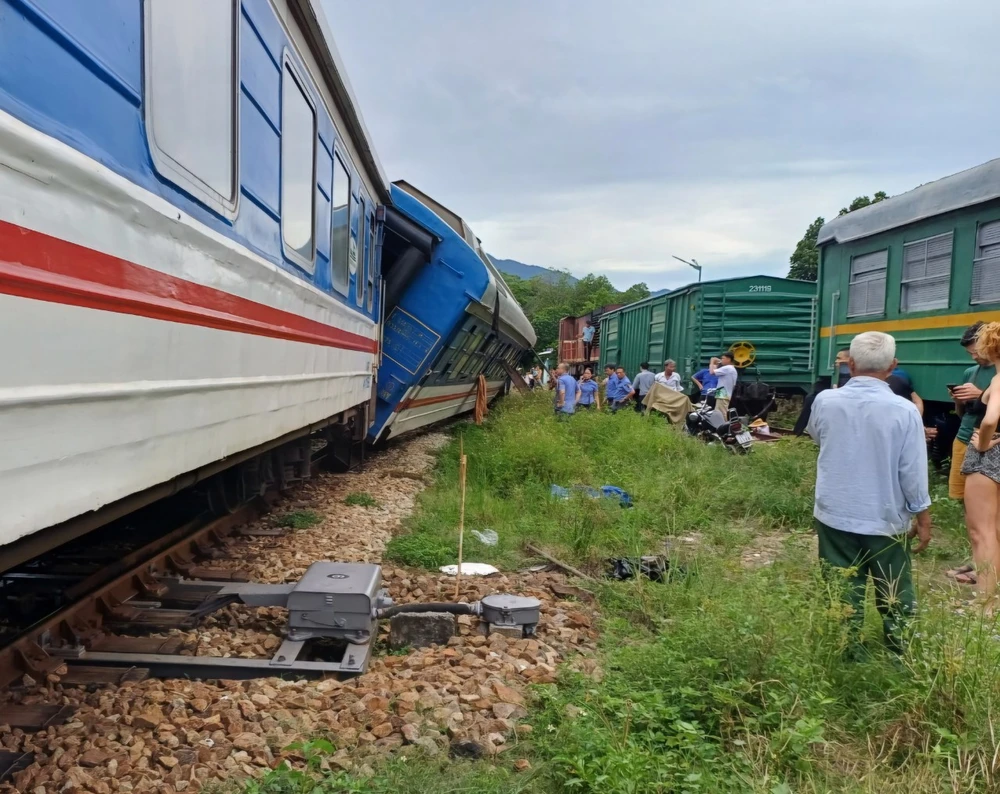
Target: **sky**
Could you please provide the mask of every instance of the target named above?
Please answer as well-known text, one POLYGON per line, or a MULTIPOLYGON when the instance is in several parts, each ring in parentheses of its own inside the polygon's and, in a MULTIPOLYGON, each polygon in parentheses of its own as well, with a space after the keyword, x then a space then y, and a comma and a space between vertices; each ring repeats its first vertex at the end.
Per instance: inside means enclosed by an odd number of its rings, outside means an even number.
POLYGON ((787 275, 789 254, 816 216, 832 217, 855 197, 884 190, 892 195, 1000 156, 1000 110, 995 83, 1000 72, 1000 9, 995 0, 838 0, 827 4, 800 0, 501 0, 384 0, 378 3, 321 0, 377 152, 390 179, 405 179, 464 217, 491 255, 572 272, 606 274, 620 289, 642 280, 655 290, 693 281, 694 272, 670 256, 699 260, 706 279, 755 274, 787 275))

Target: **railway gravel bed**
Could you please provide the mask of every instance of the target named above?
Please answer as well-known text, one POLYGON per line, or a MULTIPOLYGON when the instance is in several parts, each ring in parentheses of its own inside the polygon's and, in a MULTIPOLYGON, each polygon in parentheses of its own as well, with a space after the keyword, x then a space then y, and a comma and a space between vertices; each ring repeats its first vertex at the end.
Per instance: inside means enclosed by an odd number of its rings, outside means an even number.
MULTIPOLYGON (((2 750, 33 752, 36 760, 0 791, 69 794, 123 792, 195 792, 208 783, 260 775, 285 759, 300 760, 288 745, 322 735, 338 748, 325 765, 364 771, 372 756, 414 746, 429 754, 443 753, 457 738, 476 741, 487 754, 512 753, 532 728, 524 722, 526 685, 555 681, 556 664, 572 655, 580 669, 597 674, 589 655, 596 645, 595 614, 557 572, 505 574, 463 581, 462 600, 474 600, 494 591, 536 596, 544 602, 536 638, 520 639, 482 635, 475 617, 459 617, 459 634, 446 645, 390 656, 379 649, 367 674, 345 682, 266 679, 238 682, 202 682, 180 679, 150 680, 113 687, 63 686, 57 675, 4 692, 0 704, 61 704, 77 709, 70 722, 31 734, 0 724, 2 750)), ((448 439, 443 433, 430 433, 399 444, 373 458, 361 474, 320 475, 300 488, 260 522, 267 527, 284 514, 309 510, 321 516, 318 524, 276 537, 245 537, 229 540, 228 563, 262 582, 296 581, 314 560, 379 562, 388 540, 412 511, 434 465, 434 454, 448 439), (344 497, 359 491, 376 499, 377 507, 347 506, 344 497)), ((222 656, 270 657, 285 619, 283 610, 230 607, 208 618, 197 631, 164 634, 182 638, 186 652, 222 656)), ((452 599, 454 578, 387 565, 383 569, 384 583, 397 603, 452 599)))

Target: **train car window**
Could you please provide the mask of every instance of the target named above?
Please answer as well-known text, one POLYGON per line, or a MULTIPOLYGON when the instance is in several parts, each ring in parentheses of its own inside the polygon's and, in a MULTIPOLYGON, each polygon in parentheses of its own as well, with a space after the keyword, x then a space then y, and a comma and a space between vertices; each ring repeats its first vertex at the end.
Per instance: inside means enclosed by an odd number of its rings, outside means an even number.
POLYGON ((853 257, 851 263, 847 317, 883 314, 885 309, 886 281, 886 274, 888 259, 888 248, 875 252, 853 257))
POLYGON ((370 314, 373 310, 374 298, 374 289, 376 262, 375 231, 375 219, 373 214, 369 214, 368 223, 368 248, 366 260, 367 286, 367 310, 370 314))
POLYGON ((503 371, 503 363, 510 350, 510 344, 504 344, 497 355, 497 359, 495 363, 495 373, 498 378, 503 371))
POLYGON ((299 81, 287 62, 284 67, 282 86, 281 159, 281 230, 287 255, 312 273, 314 266, 314 228, 316 183, 315 172, 316 124, 315 113, 299 81))
POLYGON ((468 365, 484 334, 485 333, 481 331, 471 333, 467 338, 460 358, 454 366, 449 379, 454 380, 460 377, 465 377, 468 373, 468 365))
POLYGON ((349 253, 350 233, 349 228, 350 176, 339 155, 335 155, 332 194, 332 231, 331 254, 332 284, 340 293, 347 295, 349 287, 349 253))
POLYGON ((980 225, 977 234, 977 244, 976 257, 973 264, 973 275, 970 302, 974 304, 1000 301, 1000 220, 980 225))
POLYGON ((441 370, 437 373, 436 382, 440 383, 454 378, 454 371, 455 365, 464 347, 469 335, 469 330, 464 328, 456 335, 453 342, 447 346, 445 356, 441 370))
POLYGON ((238 80, 237 2, 206 3, 202 0, 173 0, 143 3, 145 32, 144 58, 146 127, 152 159, 158 173, 180 186, 213 209, 232 218, 235 214, 237 201, 238 80))
POLYGON ((464 378, 477 375, 481 368, 482 357, 482 352, 487 342, 485 333, 481 333, 473 340, 474 344, 470 348, 469 352, 462 369, 461 376, 464 378))
POLYGON ((947 308, 949 304, 953 243, 953 233, 944 234, 906 244, 903 250, 903 269, 901 281, 900 308, 901 312, 911 312, 947 308))
POLYGON ((355 278, 355 289, 356 305, 360 307, 364 305, 364 290, 363 263, 364 257, 362 251, 361 256, 362 264, 359 268, 359 249, 363 246, 364 240, 363 217, 360 208, 360 203, 358 197, 353 197, 351 204, 351 233, 352 237, 350 271, 355 278))

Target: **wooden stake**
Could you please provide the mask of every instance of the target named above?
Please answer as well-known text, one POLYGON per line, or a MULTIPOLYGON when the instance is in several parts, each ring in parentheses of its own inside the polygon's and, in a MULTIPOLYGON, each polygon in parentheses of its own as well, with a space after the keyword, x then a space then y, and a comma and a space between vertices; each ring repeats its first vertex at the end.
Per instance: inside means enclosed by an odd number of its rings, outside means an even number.
POLYGON ((458 564, 457 569, 455 599, 459 598, 463 555, 466 482, 467 460, 464 450, 464 438, 460 437, 460 467, 459 471, 460 487, 460 504, 459 537, 458 564))
POLYGON ((590 581, 596 581, 594 578, 574 567, 549 554, 531 543, 527 543, 526 548, 533 553, 546 559, 560 568, 581 578, 590 581))

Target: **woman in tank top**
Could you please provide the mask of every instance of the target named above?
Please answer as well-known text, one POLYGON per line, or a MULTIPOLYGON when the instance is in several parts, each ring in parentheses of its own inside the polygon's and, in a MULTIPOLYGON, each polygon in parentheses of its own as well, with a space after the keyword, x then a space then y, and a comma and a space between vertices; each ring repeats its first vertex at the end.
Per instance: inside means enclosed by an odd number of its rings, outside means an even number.
MULTIPOLYGON (((978 549, 973 548, 977 572, 977 586, 982 596, 987 600, 986 607, 991 612, 996 609, 997 574, 1000 569, 1000 436, 997 431, 1000 420, 1000 374, 994 376, 981 398, 986 410, 978 421, 978 426, 969 443, 961 472, 966 475, 965 505, 967 522, 980 538, 988 538, 989 542, 978 549)), ((982 326, 977 337, 978 354, 996 364, 1000 362, 1000 322, 993 322, 982 326)))

